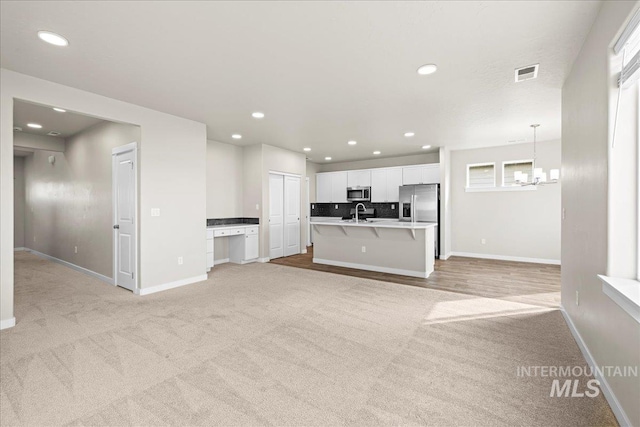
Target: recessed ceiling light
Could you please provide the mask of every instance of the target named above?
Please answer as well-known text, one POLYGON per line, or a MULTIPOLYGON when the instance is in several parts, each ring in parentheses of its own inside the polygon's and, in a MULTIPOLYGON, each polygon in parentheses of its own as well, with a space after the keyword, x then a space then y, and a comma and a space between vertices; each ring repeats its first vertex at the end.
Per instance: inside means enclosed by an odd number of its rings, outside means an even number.
POLYGON ((407 132, 403 134, 405 135, 403 136, 408 137, 412 137, 416 134, 413 132, 407 132))
POLYGON ((349 142, 348 140, 348 145, 356 145, 357 143, 358 142, 354 140, 350 140, 349 142))
POLYGON ((234 139, 241 139, 242 137, 242 135, 238 134, 233 134, 232 137, 234 139))
POLYGON ((54 106, 53 110, 59 112, 63 113, 67 111, 66 110, 61 108, 55 107, 54 106))
POLYGON ((42 128, 42 125, 34 123, 28 123, 27 126, 31 128, 39 129, 42 128))
POLYGON ((427 75, 435 73, 437 70, 437 65, 433 64, 427 64, 422 66, 417 69, 417 73, 421 75, 427 75))
POLYGON ((325 157, 325 160, 329 161, 333 159, 330 157, 325 157))
POLYGON ((66 38, 58 34, 52 32, 46 31, 38 31, 38 37, 42 40, 50 44, 57 46, 68 46, 69 42, 66 38))
POLYGON ((307 147, 306 147, 302 149, 304 150, 303 151, 307 152, 311 151, 311 148, 307 147))
POLYGON ((424 149, 428 149, 431 148, 431 145, 425 145, 420 148, 424 149))
POLYGON ((382 153, 379 151, 374 151, 373 153, 374 155, 378 155, 382 153))
POLYGON ((257 119, 261 119, 265 117, 265 114, 262 112, 253 112, 251 116, 257 119))

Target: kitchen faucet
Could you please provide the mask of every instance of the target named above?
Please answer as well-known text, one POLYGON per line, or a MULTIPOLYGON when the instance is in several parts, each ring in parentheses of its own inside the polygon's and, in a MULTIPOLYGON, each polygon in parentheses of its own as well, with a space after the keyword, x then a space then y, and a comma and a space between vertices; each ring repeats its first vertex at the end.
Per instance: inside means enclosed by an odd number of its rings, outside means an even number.
POLYGON ((356 224, 358 221, 358 216, 359 208, 361 205, 366 212, 366 206, 362 203, 358 203, 355 208, 355 214, 356 224))

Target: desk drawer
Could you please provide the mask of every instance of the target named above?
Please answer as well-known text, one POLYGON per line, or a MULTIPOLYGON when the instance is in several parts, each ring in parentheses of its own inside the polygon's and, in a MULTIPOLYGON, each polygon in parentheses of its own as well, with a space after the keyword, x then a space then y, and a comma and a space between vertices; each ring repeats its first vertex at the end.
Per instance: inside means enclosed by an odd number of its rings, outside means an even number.
POLYGON ((229 236, 240 235, 244 234, 244 228, 226 228, 228 229, 223 229, 215 230, 214 232, 214 236, 217 237, 229 236))
POLYGON ((246 230, 246 234, 251 235, 258 234, 259 230, 259 227, 255 226, 257 227, 247 227, 246 230))

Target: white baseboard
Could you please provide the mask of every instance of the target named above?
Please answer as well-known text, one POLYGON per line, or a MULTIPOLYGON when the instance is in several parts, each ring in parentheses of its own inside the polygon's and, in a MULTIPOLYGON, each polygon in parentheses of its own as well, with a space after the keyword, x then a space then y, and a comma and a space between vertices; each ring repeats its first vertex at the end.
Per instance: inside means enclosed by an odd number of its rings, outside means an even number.
POLYGON ((207 280, 208 276, 206 274, 201 275, 189 278, 163 284, 150 287, 141 288, 134 291, 135 294, 142 296, 159 292, 183 286, 207 280))
POLYGON ((304 254, 308 253, 307 249, 305 248, 301 250, 301 254, 304 254))
POLYGON ((314 263, 343 267, 387 273, 422 278, 428 278, 430 274, 422 271, 416 271, 399 269, 387 267, 375 266, 365 264, 361 264, 330 260, 316 258, 312 258, 314 263))
POLYGON ((16 322, 15 316, 11 318, 0 321, 0 330, 2 330, 10 328, 15 326, 16 322))
POLYGON ((439 259, 442 260, 446 260, 452 256, 452 254, 451 252, 447 252, 449 253, 439 255, 439 259))
POLYGON ((228 258, 224 258, 226 259, 214 260, 214 266, 230 262, 230 259, 228 258))
POLYGON ((15 249, 14 247, 14 252, 22 251, 26 251, 28 249, 24 247, 16 247, 15 249))
POLYGON ((478 253, 456 252, 452 252, 447 255, 447 258, 451 256, 467 257, 472 258, 488 259, 510 261, 532 263, 545 264, 558 265, 562 264, 560 260, 550 259, 535 258, 523 257, 507 256, 503 255, 483 254, 478 253))
POLYGON ((266 263, 270 262, 270 258, 268 257, 262 257, 264 258, 260 258, 259 257, 258 262, 262 263, 266 263))
POLYGON ((569 315, 561 305, 560 310, 576 342, 589 366, 593 369, 595 378, 599 381, 601 389, 605 397, 618 421, 621 426, 632 426, 630 420, 623 409, 608 383, 605 377, 602 376, 597 364, 569 315))
POLYGON ((109 284, 113 286, 114 282, 113 279, 98 273, 71 263, 51 256, 28 248, 25 248, 24 250, 42 258, 46 259, 50 261, 55 262, 87 275, 91 276, 109 284))

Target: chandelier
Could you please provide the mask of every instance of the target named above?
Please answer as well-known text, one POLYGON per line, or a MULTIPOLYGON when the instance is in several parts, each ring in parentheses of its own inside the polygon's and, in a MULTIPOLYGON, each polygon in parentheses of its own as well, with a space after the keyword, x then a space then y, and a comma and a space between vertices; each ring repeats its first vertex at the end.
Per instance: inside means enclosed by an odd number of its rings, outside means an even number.
POLYGON ((534 154, 532 165, 533 175, 529 182, 529 174, 518 171, 514 171, 514 178, 517 185, 524 186, 534 186, 557 183, 559 179, 559 169, 551 169, 549 172, 549 182, 547 179, 547 173, 541 168, 536 168, 536 130, 541 125, 537 124, 529 125, 533 128, 534 136, 533 142, 534 154))

